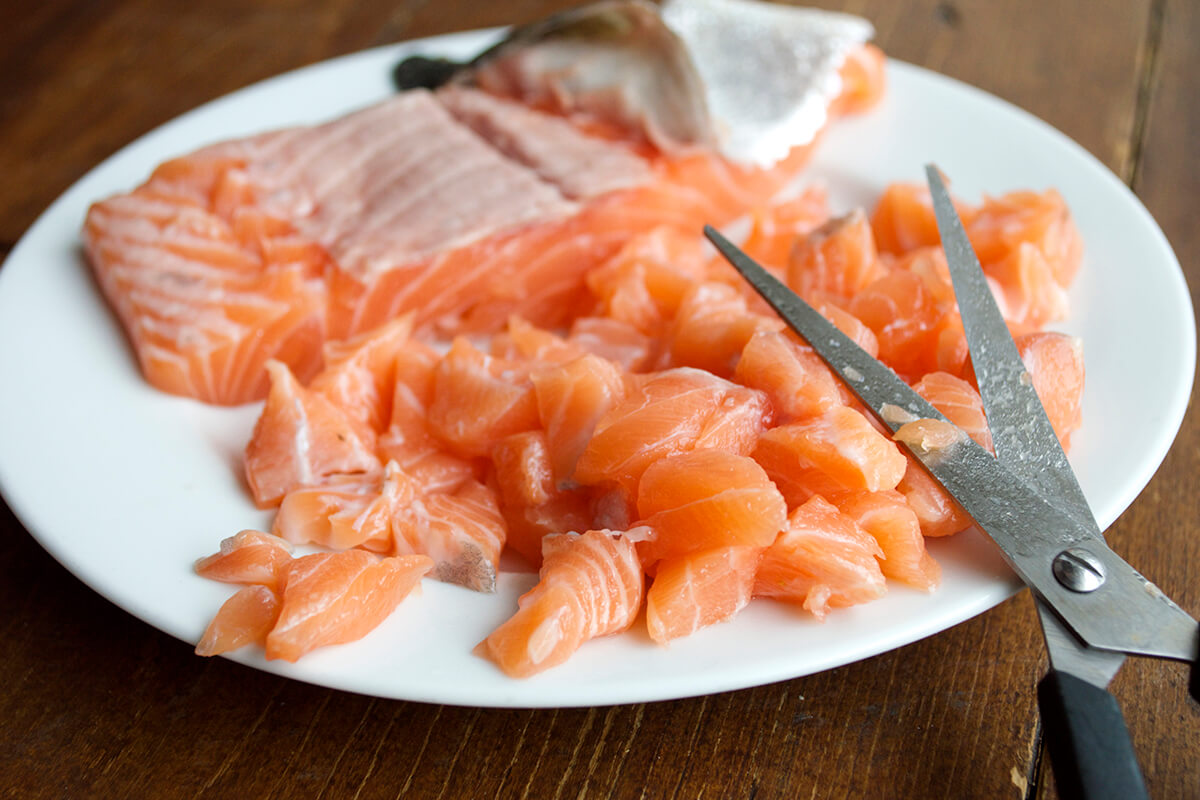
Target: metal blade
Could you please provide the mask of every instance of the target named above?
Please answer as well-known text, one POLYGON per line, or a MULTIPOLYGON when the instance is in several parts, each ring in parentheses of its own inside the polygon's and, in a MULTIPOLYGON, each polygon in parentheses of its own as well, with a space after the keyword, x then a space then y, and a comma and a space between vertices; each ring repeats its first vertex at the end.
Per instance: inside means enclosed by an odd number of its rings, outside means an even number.
POLYGON ((1036 606, 1041 624, 1051 667, 1056 670, 1066 672, 1099 688, 1106 688, 1126 659, 1125 653, 1101 650, 1087 646, 1076 637, 1042 600, 1035 600, 1036 606))
POLYGON ((1020 475, 1044 497, 1065 503, 1075 512, 1090 519, 1092 513, 1058 440, 985 278, 982 269, 936 166, 928 165, 926 169, 935 214, 962 319, 971 358, 997 458, 1013 472, 1020 475))
MULTIPOLYGON (((1093 647, 1187 660, 1196 658, 1197 630, 1196 623, 1106 546, 1093 517, 1035 488, 964 434, 948 445, 929 450, 905 445, 1000 548, 1011 567, 1053 609, 1077 636, 1093 647), (1105 577, 1087 591, 1074 591, 1055 575, 1056 563, 1067 549, 1074 555, 1061 566, 1078 569, 1082 557, 1105 577)), ((780 315, 844 381, 848 388, 894 433, 911 418, 946 419, 902 381, 892 370, 864 351, 819 313, 708 225, 704 233, 714 245, 780 315)))

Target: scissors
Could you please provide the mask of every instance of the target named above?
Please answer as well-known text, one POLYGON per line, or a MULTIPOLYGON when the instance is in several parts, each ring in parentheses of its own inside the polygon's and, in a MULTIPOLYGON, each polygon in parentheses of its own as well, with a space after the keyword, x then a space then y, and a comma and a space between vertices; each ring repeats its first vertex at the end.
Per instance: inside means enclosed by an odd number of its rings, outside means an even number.
MULTIPOLYGON (((947 444, 924 449, 919 441, 902 444, 958 502, 999 548, 1008 564, 1033 592, 1051 667, 1038 686, 1038 703, 1058 791, 1065 798, 1132 800, 1148 797, 1121 709, 1107 687, 1128 654, 1180 660, 1191 663, 1190 695, 1200 703, 1200 625, 1108 547, 1047 417, 992 294, 937 168, 926 166, 933 205, 995 451, 995 457, 962 432, 947 444)), ((704 235, 894 435, 906 421, 925 418, 953 424, 899 378, 890 368, 873 358, 792 291, 708 225, 704 235)))

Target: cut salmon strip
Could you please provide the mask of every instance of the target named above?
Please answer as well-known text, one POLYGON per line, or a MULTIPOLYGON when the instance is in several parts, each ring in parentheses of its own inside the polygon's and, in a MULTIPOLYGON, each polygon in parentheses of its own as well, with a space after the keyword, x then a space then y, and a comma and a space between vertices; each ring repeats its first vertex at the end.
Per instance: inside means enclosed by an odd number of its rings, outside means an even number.
POLYGON ((317 487, 303 487, 292 490, 284 497, 273 524, 274 533, 287 541, 300 544, 310 543, 338 550, 360 547, 377 552, 389 552, 392 548, 392 520, 398 509, 415 500, 417 488, 396 462, 389 462, 382 476, 341 476, 317 487))
POLYGON ((356 549, 333 553, 320 553, 297 558, 289 565, 278 620, 265 639, 265 651, 267 659, 281 659, 293 662, 316 648, 358 640, 378 626, 418 584, 422 576, 434 567, 432 560, 425 556, 383 557, 356 549))
POLYGON ((629 371, 644 371, 657 355, 656 342, 630 324, 605 317, 587 316, 574 319, 567 341, 578 346, 584 351, 604 358, 629 371))
POLYGON ((1066 318, 1068 307, 1066 288, 1059 284, 1053 267, 1039 248, 1023 241, 1018 247, 1002 259, 986 268, 986 274, 993 279, 1001 294, 1001 308, 1005 320, 1024 330, 1035 329, 1066 318))
POLYGON ((518 363, 497 359, 478 350, 463 337, 458 337, 434 371, 432 392, 428 409, 430 429, 457 454, 466 457, 486 457, 497 441, 510 434, 537 428, 539 424, 536 395, 526 372, 518 363))
POLYGON ((481 650, 511 677, 527 677, 562 663, 586 641, 625 630, 631 626, 640 609, 643 596, 644 578, 633 540, 619 532, 593 530, 580 534, 559 534, 546 537, 542 564, 537 585, 519 599, 517 612, 482 642, 481 650))
POLYGON ((535 392, 540 421, 545 430, 546 446, 552 465, 553 479, 560 484, 572 479, 578 461, 593 435, 598 422, 625 398, 626 388, 622 372, 612 363, 598 356, 589 354, 562 364, 534 372, 531 377, 535 392))
POLYGON ((745 607, 752 597, 756 573, 763 549, 758 547, 731 546, 700 551, 660 562, 646 597, 646 620, 650 638, 661 644, 689 635, 702 628, 729 620, 745 607))
POLYGON ((375 436, 373 431, 350 417, 322 395, 301 386, 287 366, 279 362, 271 362, 266 366, 271 379, 271 390, 246 449, 245 460, 246 477, 257 505, 261 508, 277 505, 289 490, 302 486, 313 485, 329 475, 378 471, 382 466, 374 452, 375 436))
POLYGON ((1032 191, 1017 191, 995 198, 985 198, 978 210, 965 224, 966 231, 977 254, 985 269, 1008 258, 1025 244, 1035 247, 1043 257, 1055 281, 1062 287, 1068 286, 1077 272, 1082 258, 1082 241, 1061 195, 1053 189, 1040 193, 1032 191))
POLYGON ((567 361, 584 355, 586 351, 556 333, 540 328, 517 316, 512 316, 508 321, 506 330, 491 337, 489 352, 493 357, 511 361, 525 360, 537 363, 539 366, 567 361))
POLYGON ((724 283, 704 282, 694 284, 682 299, 668 335, 671 364, 678 367, 696 367, 726 378, 731 377, 739 357, 750 338, 758 331, 783 329, 784 323, 776 316, 765 316, 750 312, 746 300, 738 290, 724 283))
POLYGON ((786 530, 763 553, 755 584, 754 595, 774 598, 801 605, 822 621, 831 609, 854 605, 878 599, 886 593, 886 584, 877 559, 884 555, 878 543, 853 520, 820 496, 814 496, 790 514, 786 530))
POLYGON ((966 381, 944 372, 933 372, 922 377, 912 388, 939 411, 952 423, 962 430, 978 444, 993 453, 992 438, 980 396, 973 386, 966 381))
POLYGON ((279 595, 267 585, 253 585, 242 588, 224 603, 207 627, 195 649, 197 655, 212 656, 231 651, 250 644, 264 644, 267 636, 278 620, 281 606, 279 595))
POLYGON ((771 543, 785 525, 787 511, 784 499, 763 470, 753 459, 717 450, 697 450, 659 460, 646 470, 638 487, 637 510, 642 520, 655 534, 637 547, 643 563, 648 564, 697 551, 732 545, 763 547, 771 543))
POLYGON ((831 498, 834 505, 875 539, 883 553, 879 566, 885 576, 897 580, 922 591, 932 591, 940 582, 941 568, 926 550, 919 519, 902 494, 893 489, 876 492, 861 491, 836 495, 831 498))
POLYGON ((897 445, 873 426, 862 413, 845 406, 836 406, 820 416, 771 429, 761 436, 753 455, 784 494, 791 508, 815 494, 832 494, 840 491, 859 490, 877 491, 895 488, 905 472, 907 462, 897 445))
POLYGON ((1016 345, 1053 428, 1064 448, 1069 447, 1071 434, 1082 424, 1082 401, 1085 373, 1081 339, 1064 334, 1051 332, 1036 332, 1017 338, 1016 345))
POLYGON ((501 511, 507 525, 506 545, 512 548, 535 567, 540 566, 542 557, 542 540, 547 534, 586 530, 591 527, 590 496, 582 491, 563 488, 555 481, 546 434, 540 431, 513 434, 500 441, 492 451, 492 460, 495 478, 500 489, 501 511))
POLYGON ((412 317, 408 315, 361 336, 344 341, 327 343, 324 352, 325 367, 312 381, 309 388, 323 395, 352 418, 373 431, 382 432, 392 417, 392 397, 396 380, 396 359, 401 348, 407 346, 412 327, 412 317))
MULTIPOLYGON (((712 422, 746 404, 758 409, 762 418, 770 414, 770 409, 764 395, 699 370, 680 368, 649 375, 631 388, 625 400, 602 417, 576 466, 575 479, 584 485, 617 484, 632 497, 642 473, 651 463, 672 454, 691 450, 712 422)), ((763 423, 760 419, 754 430, 760 430, 763 423)))
POLYGON ((798 294, 807 299, 826 295, 846 301, 882 275, 884 270, 879 260, 872 230, 864 213, 858 209, 849 214, 830 220, 798 240, 789 255, 787 266, 787 284, 798 294))
POLYGON ((917 377, 929 370, 929 353, 935 352, 936 328, 947 309, 940 305, 921 277, 905 270, 892 270, 869 284, 851 298, 847 309, 873 331, 879 343, 879 359, 903 376, 907 375, 917 377))
POLYGON ((918 517, 923 535, 930 537, 948 536, 962 531, 972 524, 971 518, 951 496, 929 474, 919 462, 910 457, 906 472, 896 488, 905 498, 906 502, 918 517))
POLYGON ((668 227, 659 227, 630 239, 620 251, 586 276, 587 285, 597 300, 599 313, 609 319, 621 321, 648 335, 655 334, 675 315, 686 293, 696 282, 704 280, 707 274, 707 260, 702 243, 692 232, 668 227))
POLYGON ((799 195, 755 209, 751 214, 751 230, 741 245, 743 252, 768 269, 782 275, 787 266, 789 257, 799 238, 815 229, 827 220, 829 215, 825 188, 819 185, 806 187, 799 195))
POLYGON ((770 400, 779 421, 786 422, 818 416, 843 403, 837 377, 810 347, 798 343, 794 337, 775 331, 759 331, 748 341, 737 364, 734 379, 745 386, 763 391, 770 400))
POLYGON ((291 560, 292 545, 280 537, 260 531, 248 529, 222 541, 218 552, 196 561, 195 572, 202 577, 229 583, 259 584, 275 589, 281 588, 281 578, 286 566, 291 560))
MULTIPOLYGON (((880 252, 899 255, 924 247, 940 247, 940 238, 928 186, 924 184, 896 183, 887 186, 878 201, 869 221, 880 252)), ((975 213, 974 208, 955 199, 954 204, 960 218, 968 228, 975 213)))
POLYGON ((392 519, 394 552, 398 554, 423 554, 433 558, 432 578, 482 592, 493 592, 501 553, 506 539, 506 528, 494 490, 474 480, 467 480, 452 493, 425 494, 398 508, 392 519))

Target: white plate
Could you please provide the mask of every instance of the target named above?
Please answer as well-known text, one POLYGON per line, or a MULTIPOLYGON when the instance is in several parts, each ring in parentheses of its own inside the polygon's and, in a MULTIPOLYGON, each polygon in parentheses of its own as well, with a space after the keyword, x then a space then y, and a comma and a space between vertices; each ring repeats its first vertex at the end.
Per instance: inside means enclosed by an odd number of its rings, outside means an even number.
MULTIPOLYGON (((208 104, 143 137, 97 167, 50 207, 12 252, 0 276, 0 485, 12 509, 43 546, 89 586, 141 619, 185 641, 195 642, 230 588, 194 576, 191 563, 237 530, 269 523, 249 502, 240 477, 240 455, 258 409, 219 410, 157 392, 142 382, 122 333, 98 293, 81 256, 79 231, 88 203, 139 184, 157 163, 210 142, 294 123, 323 120, 388 95, 390 67, 411 48, 463 56, 477 51, 493 33, 477 32, 367 51, 278 77, 208 104)), ((1108 526, 1137 495, 1165 455, 1182 419, 1192 380, 1195 334, 1188 293, 1174 254, 1153 220, 1125 186, 1082 149, 1043 123, 991 96, 918 68, 892 61, 883 106, 863 117, 839 122, 822 143, 811 174, 828 180, 835 209, 871 203, 888 181, 921 180, 923 164, 935 160, 966 199, 1018 188, 1058 187, 1073 211, 1086 243, 1085 265, 1071 296, 1075 314, 1066 330, 1084 337, 1088 376, 1083 427, 1070 458, 1100 522, 1108 526)), ((254 650, 233 656, 244 664, 313 683, 391 698, 485 706, 576 706, 668 699, 759 685, 853 662, 946 629, 1001 602, 1018 587, 988 541, 966 534, 930 546, 944 568, 944 584, 929 596, 897 586, 880 602, 831 614, 824 625, 786 606, 758 601, 734 620, 661 649, 639 631, 588 644, 565 665, 526 681, 510 680, 470 650, 511 611, 531 575, 506 575, 492 597, 429 581, 377 630, 360 642, 315 652, 296 665, 266 661, 254 650)))

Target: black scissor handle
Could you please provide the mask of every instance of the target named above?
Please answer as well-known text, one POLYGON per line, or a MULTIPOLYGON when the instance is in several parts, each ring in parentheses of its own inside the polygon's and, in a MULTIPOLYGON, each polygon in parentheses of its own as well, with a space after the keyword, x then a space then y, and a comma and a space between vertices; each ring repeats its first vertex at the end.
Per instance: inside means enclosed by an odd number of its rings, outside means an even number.
MULTIPOLYGON (((1105 690, 1065 672, 1051 670, 1038 685, 1038 699, 1044 733, 1059 794, 1065 800, 1145 800, 1148 796, 1123 716, 1115 698, 1105 690)), ((1193 668, 1193 689, 1196 681, 1197 669, 1193 668)))
POLYGON ((1189 693, 1191 697, 1195 702, 1200 703, 1200 653, 1198 653, 1191 663, 1190 679, 1189 684, 1189 693))

